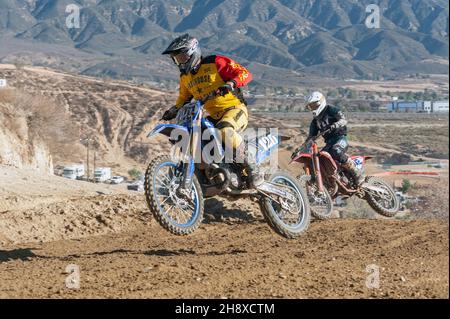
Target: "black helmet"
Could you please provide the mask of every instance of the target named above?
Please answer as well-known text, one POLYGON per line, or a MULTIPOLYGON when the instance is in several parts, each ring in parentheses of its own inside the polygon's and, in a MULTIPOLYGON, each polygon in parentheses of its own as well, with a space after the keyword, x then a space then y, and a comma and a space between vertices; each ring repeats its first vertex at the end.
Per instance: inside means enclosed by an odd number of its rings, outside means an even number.
POLYGON ((162 54, 170 54, 173 61, 179 67, 181 74, 187 74, 197 67, 201 59, 201 51, 199 47, 199 41, 188 34, 185 34, 172 41, 172 42, 169 46, 162 54))

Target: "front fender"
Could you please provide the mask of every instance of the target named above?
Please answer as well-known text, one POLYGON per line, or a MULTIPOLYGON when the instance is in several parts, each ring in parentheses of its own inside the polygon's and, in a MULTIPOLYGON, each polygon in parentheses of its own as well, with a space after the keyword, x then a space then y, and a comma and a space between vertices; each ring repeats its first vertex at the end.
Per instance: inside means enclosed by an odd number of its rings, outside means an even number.
POLYGON ((183 126, 175 124, 158 124, 152 131, 148 133, 147 137, 152 137, 156 135, 157 134, 161 134, 170 137, 173 130, 177 129, 182 131, 186 133, 189 133, 187 128, 183 126))

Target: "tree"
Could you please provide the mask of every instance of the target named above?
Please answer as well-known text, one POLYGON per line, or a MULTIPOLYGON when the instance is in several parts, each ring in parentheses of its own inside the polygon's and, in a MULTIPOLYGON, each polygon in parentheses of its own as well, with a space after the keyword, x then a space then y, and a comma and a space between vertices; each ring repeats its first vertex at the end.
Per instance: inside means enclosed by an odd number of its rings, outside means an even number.
POLYGON ((352 89, 348 89, 347 94, 347 98, 350 99, 356 99, 357 97, 357 93, 353 90, 352 89))
POLYGON ((408 102, 409 101, 416 99, 417 101, 417 95, 412 92, 413 91, 408 91, 405 96, 405 98, 408 102))
POLYGON ((438 94, 436 93, 438 92, 432 91, 431 95, 431 99, 435 101, 436 100, 438 99, 438 94))

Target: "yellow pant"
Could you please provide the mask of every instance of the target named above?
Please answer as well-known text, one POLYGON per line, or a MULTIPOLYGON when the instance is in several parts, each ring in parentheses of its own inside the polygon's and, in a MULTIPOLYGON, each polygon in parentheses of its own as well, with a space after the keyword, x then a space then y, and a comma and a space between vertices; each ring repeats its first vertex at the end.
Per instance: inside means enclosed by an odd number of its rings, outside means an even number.
POLYGON ((243 139, 238 133, 244 131, 248 124, 248 112, 247 108, 245 104, 241 104, 235 107, 227 109, 223 111, 210 116, 210 120, 213 122, 215 127, 221 132, 222 140, 225 145, 231 145, 235 149, 242 143, 243 139))

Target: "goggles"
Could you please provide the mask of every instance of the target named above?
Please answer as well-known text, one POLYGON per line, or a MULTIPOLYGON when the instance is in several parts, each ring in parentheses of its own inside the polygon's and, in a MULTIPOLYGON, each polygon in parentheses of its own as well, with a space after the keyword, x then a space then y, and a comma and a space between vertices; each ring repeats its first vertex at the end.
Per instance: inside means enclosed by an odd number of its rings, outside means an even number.
POLYGON ((176 53, 172 53, 171 56, 176 65, 179 65, 187 63, 189 61, 190 57, 187 53, 183 52, 180 52, 176 53))
POLYGON ((314 111, 318 109, 320 107, 321 103, 320 101, 315 101, 317 102, 312 102, 307 105, 308 109, 312 111, 314 111))

